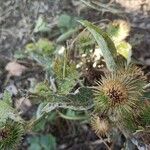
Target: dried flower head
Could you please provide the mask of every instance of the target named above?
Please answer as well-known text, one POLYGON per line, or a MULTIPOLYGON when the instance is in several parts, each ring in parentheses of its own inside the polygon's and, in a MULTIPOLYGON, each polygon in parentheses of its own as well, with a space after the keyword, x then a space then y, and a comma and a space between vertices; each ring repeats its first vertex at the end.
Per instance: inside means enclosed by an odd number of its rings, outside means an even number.
POLYGON ((91 126, 94 132, 99 136, 103 136, 107 135, 107 134, 109 130, 109 123, 106 119, 102 118, 101 118, 97 115, 93 115, 91 118, 91 126))
POLYGON ((22 124, 18 123, 19 122, 15 122, 12 120, 7 120, 5 124, 0 130, 0 149, 5 149, 3 150, 10 149, 15 149, 16 147, 19 143, 22 138, 21 138, 23 134, 23 128, 22 124))
POLYGON ((130 113, 132 113, 139 104, 139 99, 143 92, 143 87, 145 84, 145 79, 143 75, 141 74, 142 72, 140 69, 132 65, 127 66, 129 67, 119 68, 116 72, 110 73, 105 75, 100 82, 97 82, 98 86, 94 88, 96 89, 94 90, 95 94, 95 105, 96 111, 106 111, 112 115, 112 114, 121 117, 125 114, 130 113))
POLYGON ((108 32, 114 41, 121 41, 125 39, 129 34, 130 30, 130 26, 129 23, 123 20, 114 20, 113 22, 109 24, 108 28, 108 32))

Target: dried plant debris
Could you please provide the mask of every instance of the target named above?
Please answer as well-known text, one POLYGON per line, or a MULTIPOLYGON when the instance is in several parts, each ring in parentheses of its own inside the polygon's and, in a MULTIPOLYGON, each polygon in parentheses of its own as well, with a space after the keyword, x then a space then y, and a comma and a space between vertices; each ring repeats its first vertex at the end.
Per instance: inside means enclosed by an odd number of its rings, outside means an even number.
POLYGON ((22 74, 26 69, 26 67, 16 62, 10 62, 6 65, 5 70, 8 71, 9 75, 12 76, 21 76, 22 74))

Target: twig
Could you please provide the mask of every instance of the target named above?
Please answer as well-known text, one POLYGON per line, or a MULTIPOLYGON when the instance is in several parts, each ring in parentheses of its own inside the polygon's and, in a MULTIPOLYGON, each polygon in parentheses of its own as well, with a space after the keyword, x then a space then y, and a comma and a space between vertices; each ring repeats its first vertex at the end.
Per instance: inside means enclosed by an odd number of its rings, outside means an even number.
POLYGON ((144 90, 149 88, 150 87, 150 83, 149 83, 143 87, 144 90))
POLYGON ((111 149, 108 145, 99 134, 98 136, 102 142, 103 143, 104 143, 108 150, 112 150, 111 149))
POLYGON ((103 141, 108 141, 106 140, 108 139, 104 140, 98 139, 100 140, 97 140, 93 142, 90 143, 93 145, 97 145, 103 143, 103 141))
POLYGON ((123 12, 119 10, 109 6, 111 3, 105 4, 99 2, 99 3, 95 1, 89 2, 85 0, 81 0, 84 4, 96 10, 100 11, 104 12, 102 11, 107 12, 105 11, 110 12, 115 14, 119 14, 123 13, 123 12), (97 6, 94 6, 95 5, 97 6), (99 7, 101 8, 98 8, 99 7))

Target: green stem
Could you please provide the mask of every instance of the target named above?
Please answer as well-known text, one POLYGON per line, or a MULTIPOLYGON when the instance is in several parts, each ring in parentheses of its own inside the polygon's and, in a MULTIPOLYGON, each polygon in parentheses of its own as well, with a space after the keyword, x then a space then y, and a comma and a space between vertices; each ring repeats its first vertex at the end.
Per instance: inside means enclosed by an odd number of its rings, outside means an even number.
POLYGON ((63 69, 63 80, 65 78, 66 74, 66 55, 67 55, 65 50, 64 54, 65 52, 64 56, 63 69))

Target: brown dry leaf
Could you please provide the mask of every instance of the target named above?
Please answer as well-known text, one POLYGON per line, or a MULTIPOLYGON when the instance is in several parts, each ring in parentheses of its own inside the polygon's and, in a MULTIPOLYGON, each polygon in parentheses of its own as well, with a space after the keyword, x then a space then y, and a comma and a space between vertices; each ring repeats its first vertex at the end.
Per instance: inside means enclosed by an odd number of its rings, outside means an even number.
POLYGON ((8 71, 11 76, 21 76, 22 74, 26 69, 26 67, 16 62, 10 62, 6 65, 5 70, 8 71))

